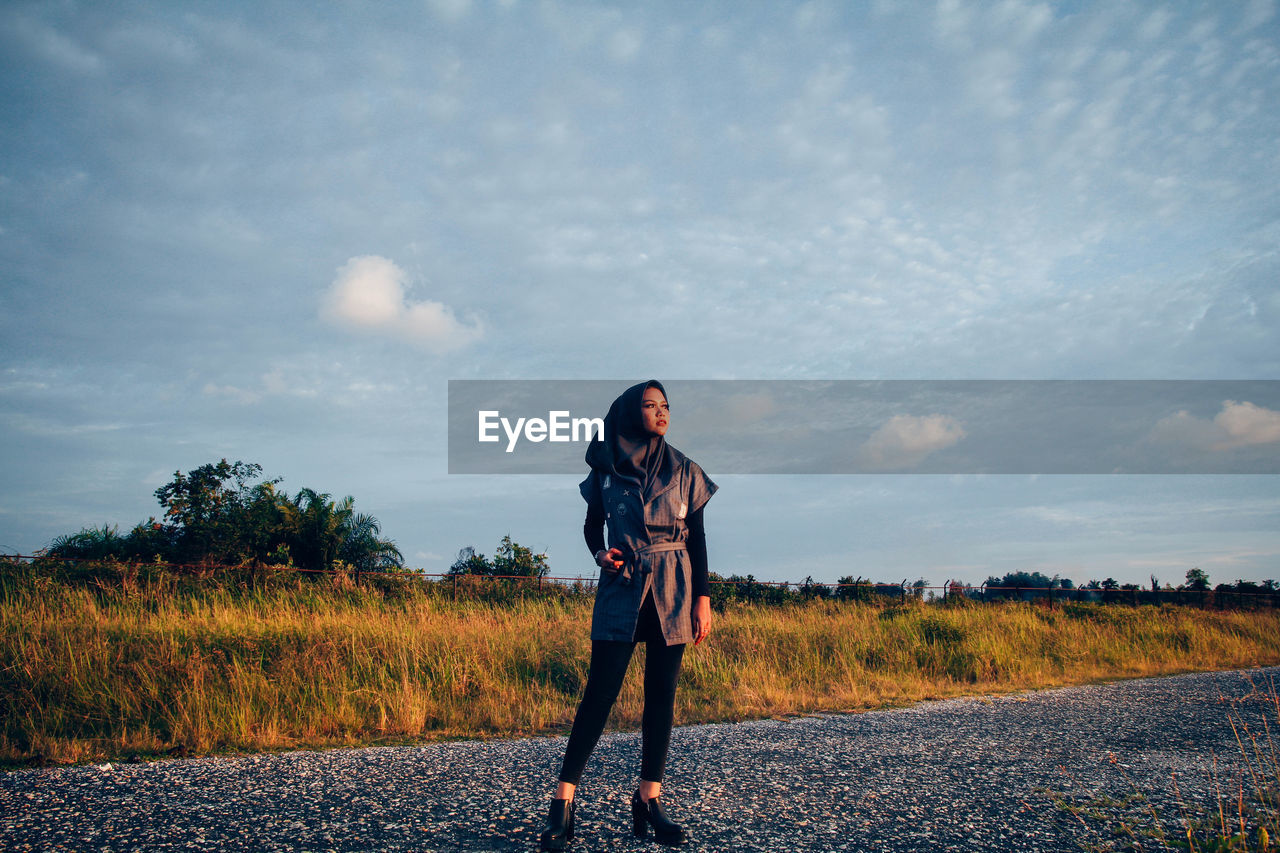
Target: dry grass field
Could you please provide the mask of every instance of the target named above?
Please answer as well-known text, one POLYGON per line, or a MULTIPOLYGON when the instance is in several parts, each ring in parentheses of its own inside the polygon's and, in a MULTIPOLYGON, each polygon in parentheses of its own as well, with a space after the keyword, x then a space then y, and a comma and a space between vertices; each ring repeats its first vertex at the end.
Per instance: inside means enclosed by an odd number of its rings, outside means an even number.
MULTIPOLYGON (((143 757, 565 732, 587 673, 591 600, 586 595, 556 594, 504 601, 453 600, 418 585, 358 586, 343 578, 254 584, 184 582, 158 575, 87 582, 16 570, 0 580, 0 760, 8 766, 143 757)), ((736 720, 820 711, 855 711, 955 695, 1013 691, 1116 678, 1280 663, 1280 613, 1077 604, 1049 608, 1025 604, 880 606, 849 602, 815 601, 780 606, 732 605, 719 614, 710 640, 687 654, 677 706, 678 723, 736 720)), ((641 708, 638 654, 612 721, 621 728, 638 728, 641 708)))

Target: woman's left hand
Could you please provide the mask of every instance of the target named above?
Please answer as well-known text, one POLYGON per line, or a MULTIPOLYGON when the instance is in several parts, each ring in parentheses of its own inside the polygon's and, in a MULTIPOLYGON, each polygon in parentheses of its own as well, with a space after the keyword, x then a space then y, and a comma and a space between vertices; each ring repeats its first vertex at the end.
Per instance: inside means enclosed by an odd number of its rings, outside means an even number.
POLYGON ((706 596, 700 596, 695 599, 692 616, 692 620, 695 639, 695 646, 709 635, 712 622, 712 614, 710 604, 710 598, 706 596))

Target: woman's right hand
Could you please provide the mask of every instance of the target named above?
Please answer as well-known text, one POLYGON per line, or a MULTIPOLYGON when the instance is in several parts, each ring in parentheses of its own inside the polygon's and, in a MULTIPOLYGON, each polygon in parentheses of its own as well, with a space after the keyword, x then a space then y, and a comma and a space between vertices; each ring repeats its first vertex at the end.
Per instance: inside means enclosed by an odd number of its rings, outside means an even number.
POLYGON ((597 553, 597 564, 600 568, 612 571, 617 571, 623 566, 622 551, 618 548, 614 547, 597 553))

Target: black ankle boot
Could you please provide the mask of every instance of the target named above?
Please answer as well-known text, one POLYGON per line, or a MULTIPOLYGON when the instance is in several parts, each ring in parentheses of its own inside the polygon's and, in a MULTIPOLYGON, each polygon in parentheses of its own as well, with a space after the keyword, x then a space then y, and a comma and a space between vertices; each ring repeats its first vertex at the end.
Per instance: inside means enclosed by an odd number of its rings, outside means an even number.
POLYGON ((546 826, 540 837, 542 851, 560 851, 565 849, 568 843, 574 836, 574 818, 575 804, 574 800, 552 799, 546 826))
POLYGON ((687 836, 683 828, 669 819, 663 810, 659 802, 660 797, 656 796, 647 801, 642 800, 638 788, 631 800, 633 824, 633 834, 638 838, 647 838, 647 827, 652 825, 656 842, 671 846, 678 846, 686 843, 687 836))

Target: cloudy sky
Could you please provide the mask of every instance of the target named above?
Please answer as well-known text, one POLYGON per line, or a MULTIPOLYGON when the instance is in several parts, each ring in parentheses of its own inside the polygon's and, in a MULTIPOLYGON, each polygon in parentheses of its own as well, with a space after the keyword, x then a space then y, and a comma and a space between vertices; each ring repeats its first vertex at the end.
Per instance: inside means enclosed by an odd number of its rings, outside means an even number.
MULTIPOLYGON (((1280 379, 1280 20, 1275 3, 575 3, 532 0, 352 4, 7 2, 0 12, 0 551, 27 553, 85 525, 132 525, 159 511, 151 492, 174 474, 223 457, 258 462, 287 487, 354 495, 417 566, 439 572, 465 544, 489 554, 503 534, 548 553, 556 575, 589 572, 575 475, 449 475, 446 468, 448 379, 680 379, 1280 379)), ((778 579, 981 580, 1019 568, 1070 577, 1178 581, 1195 565, 1217 580, 1280 578, 1280 488, 1274 475, 738 475, 708 471, 723 487, 706 512, 713 570, 778 579)), ((670 440, 696 459, 712 451, 682 439, 675 395, 670 440)), ((1257 400, 1235 400, 1264 428, 1276 414, 1257 400)), ((1238 413, 1223 400, 1194 419, 1238 413)))

